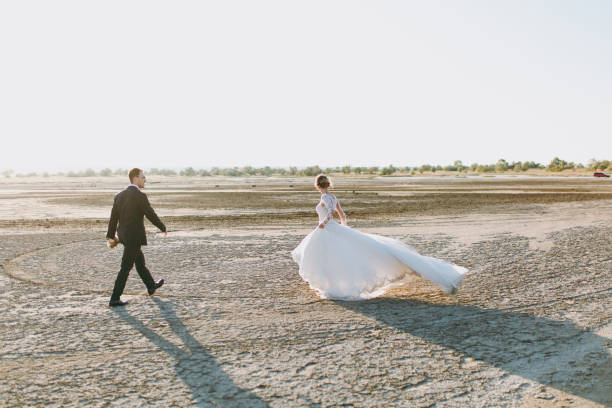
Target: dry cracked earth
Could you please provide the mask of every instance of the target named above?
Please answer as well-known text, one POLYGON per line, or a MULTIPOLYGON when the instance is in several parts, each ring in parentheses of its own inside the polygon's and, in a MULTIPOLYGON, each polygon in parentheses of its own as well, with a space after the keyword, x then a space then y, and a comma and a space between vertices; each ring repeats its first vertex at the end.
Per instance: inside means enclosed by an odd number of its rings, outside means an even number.
MULTIPOLYGON (((54 202, 58 197, 29 192, 33 186, 4 186, 2 208, 15 207, 0 231, 0 407, 53 406, 339 407, 612 407, 612 185, 587 185, 599 197, 558 202, 502 202, 442 213, 399 211, 394 215, 349 218, 350 225, 364 231, 391 236, 413 245, 422 254, 439 257, 470 268, 457 296, 446 295, 428 282, 417 280, 374 300, 357 302, 320 300, 300 278, 289 253, 314 226, 316 194, 306 192, 309 179, 291 182, 303 186, 304 202, 295 213, 312 210, 312 220, 286 217, 277 222, 269 217, 232 223, 231 214, 225 224, 204 216, 181 218, 157 196, 153 188, 148 195, 162 218, 167 214, 171 231, 166 239, 154 234, 149 223, 150 245, 143 250, 154 278, 166 278, 166 285, 150 298, 134 270, 123 295, 130 304, 124 308, 107 308, 108 299, 120 263, 121 249, 110 250, 104 245, 105 224, 97 218, 77 215, 54 224, 62 214, 62 205, 78 206, 78 198, 92 195, 70 185, 61 193, 75 199, 77 203, 54 202), (44 220, 18 207, 26 194, 61 215, 49 215, 44 220)), ((390 197, 416 200, 408 193, 424 186, 393 181, 390 197)), ((566 182, 541 181, 538 185, 573 189, 583 181, 566 182)), ((462 181, 448 181, 448 187, 432 183, 441 192, 463 186, 462 181)), ((503 180, 490 189, 518 189, 503 180)), ((82 202, 83 215, 98 203, 82 202)), ((336 191, 341 201, 355 188, 336 191)), ((468 188, 486 190, 490 180, 468 188)), ((114 181, 104 188, 119 190, 114 181)), ((351 199, 356 208, 360 204, 358 196, 351 199)), ((478 201, 478 193, 471 193, 471 200, 478 201)), ((343 205, 351 217, 351 206, 343 205)))

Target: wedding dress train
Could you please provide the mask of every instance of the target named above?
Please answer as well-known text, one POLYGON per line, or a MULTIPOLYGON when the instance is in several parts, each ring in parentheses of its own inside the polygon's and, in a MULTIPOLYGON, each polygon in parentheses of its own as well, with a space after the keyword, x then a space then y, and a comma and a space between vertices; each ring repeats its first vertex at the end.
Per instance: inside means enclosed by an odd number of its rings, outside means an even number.
POLYGON ((320 223, 325 224, 323 229, 317 228, 305 237, 292 252, 292 257, 299 266, 299 274, 321 298, 332 299, 355 300, 368 299, 379 296, 391 288, 405 284, 410 281, 415 272, 423 277, 436 284, 448 293, 456 293, 457 288, 467 269, 439 259, 421 255, 416 250, 400 241, 390 238, 358 231, 334 221, 332 216, 334 209, 344 214, 335 196, 327 193, 322 195, 321 200, 316 208, 320 223))

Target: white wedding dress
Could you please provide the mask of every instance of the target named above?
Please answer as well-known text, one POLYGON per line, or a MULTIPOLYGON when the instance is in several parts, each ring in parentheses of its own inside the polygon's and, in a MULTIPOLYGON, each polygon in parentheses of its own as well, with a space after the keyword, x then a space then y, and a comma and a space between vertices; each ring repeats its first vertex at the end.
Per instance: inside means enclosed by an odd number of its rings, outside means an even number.
POLYGON ((331 299, 354 300, 368 299, 379 296, 391 288, 408 283, 416 273, 436 284, 448 293, 456 293, 456 289, 468 269, 437 259, 421 255, 411 247, 397 240, 377 235, 360 232, 338 223, 333 220, 334 209, 344 215, 342 208, 335 196, 328 193, 321 195, 321 200, 316 208, 319 218, 319 223, 325 224, 323 229, 317 228, 305 237, 292 252, 292 257, 299 266, 299 274, 321 298, 331 299))

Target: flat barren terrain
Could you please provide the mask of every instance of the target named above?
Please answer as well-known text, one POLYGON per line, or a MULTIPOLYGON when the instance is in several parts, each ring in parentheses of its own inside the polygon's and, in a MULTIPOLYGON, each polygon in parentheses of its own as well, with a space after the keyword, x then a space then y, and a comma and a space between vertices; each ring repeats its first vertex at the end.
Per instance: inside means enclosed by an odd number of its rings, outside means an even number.
POLYGON ((425 255, 446 259, 470 269, 455 296, 449 296, 427 282, 418 279, 375 300, 357 302, 320 300, 300 278, 289 253, 316 224, 315 206, 319 198, 310 178, 221 178, 151 177, 145 192, 170 232, 165 239, 148 223, 149 245, 143 250, 154 278, 165 278, 166 284, 151 298, 133 269, 123 298, 131 303, 124 308, 107 308, 122 249, 107 249, 104 237, 114 194, 128 184, 121 178, 1 179, 0 189, 0 407, 69 406, 374 407, 612 407, 612 181, 584 177, 336 177, 334 190, 353 228, 401 239, 425 255))

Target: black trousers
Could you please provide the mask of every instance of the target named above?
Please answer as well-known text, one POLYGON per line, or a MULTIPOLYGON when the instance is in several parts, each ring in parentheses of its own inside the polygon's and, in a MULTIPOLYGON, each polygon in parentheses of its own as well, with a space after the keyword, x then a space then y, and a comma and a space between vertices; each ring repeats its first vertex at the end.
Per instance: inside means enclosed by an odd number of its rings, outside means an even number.
POLYGON ((145 259, 140 245, 125 245, 122 259, 120 272, 118 274, 115 282, 111 300, 119 300, 125 287, 129 273, 134 264, 140 277, 148 289, 152 289, 155 284, 150 272, 145 265, 145 259))

